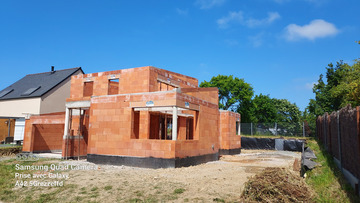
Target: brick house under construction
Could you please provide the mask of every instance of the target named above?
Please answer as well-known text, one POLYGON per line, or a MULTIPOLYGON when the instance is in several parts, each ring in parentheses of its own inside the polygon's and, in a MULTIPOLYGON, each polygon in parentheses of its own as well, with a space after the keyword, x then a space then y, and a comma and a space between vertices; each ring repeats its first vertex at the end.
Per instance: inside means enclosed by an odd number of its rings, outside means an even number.
POLYGON ((197 79, 176 73, 149 66, 144 67, 71 76, 71 96, 66 101, 66 112, 31 116, 26 122, 23 152, 62 151, 62 158, 86 157, 88 161, 96 163, 122 165, 157 168, 162 167, 177 167, 193 165, 210 161, 218 160, 219 154, 239 154, 241 149, 241 139, 237 132, 239 131, 240 115, 236 113, 218 110, 218 88, 199 88, 197 79))

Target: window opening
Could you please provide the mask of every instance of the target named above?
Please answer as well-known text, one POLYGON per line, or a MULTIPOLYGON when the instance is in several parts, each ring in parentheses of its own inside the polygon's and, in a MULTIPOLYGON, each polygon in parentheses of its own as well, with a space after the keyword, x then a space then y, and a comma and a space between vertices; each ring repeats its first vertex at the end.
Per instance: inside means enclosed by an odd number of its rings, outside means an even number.
POLYGON ((193 127, 194 119, 189 117, 186 120, 186 140, 193 140, 193 129, 194 129, 193 127))
POLYGON ((108 95, 112 95, 119 94, 119 80, 118 78, 116 79, 109 79, 108 82, 108 95))
POLYGON ((169 84, 163 83, 165 82, 158 81, 158 90, 161 91, 168 91, 173 89, 176 88, 176 87, 169 84))
POLYGON ((140 112, 138 111, 134 111, 134 118, 133 123, 134 121, 133 130, 133 131, 131 135, 131 139, 139 139, 139 135, 140 123, 139 124, 140 120, 140 112))
POLYGON ((85 97, 89 97, 93 95, 93 81, 89 81, 91 82, 84 82, 83 96, 85 97))
POLYGON ((235 129, 236 135, 240 135, 240 122, 238 121, 236 121, 236 131, 235 129))
POLYGON ((172 140, 172 116, 167 116, 166 123, 166 140, 172 140))

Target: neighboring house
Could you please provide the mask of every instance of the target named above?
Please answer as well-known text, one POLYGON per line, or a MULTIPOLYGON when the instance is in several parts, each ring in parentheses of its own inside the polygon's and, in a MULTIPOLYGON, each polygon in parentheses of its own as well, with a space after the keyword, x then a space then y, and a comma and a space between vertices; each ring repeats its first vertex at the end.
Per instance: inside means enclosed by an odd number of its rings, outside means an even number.
POLYGON ((220 111, 218 107, 218 88, 198 88, 198 79, 157 68, 148 66, 144 67, 72 76, 71 83, 71 94, 66 103, 66 111, 62 113, 36 116, 31 116, 26 122, 23 152, 41 152, 62 150, 62 157, 66 159, 85 157, 89 162, 157 168, 162 167, 177 167, 193 165, 209 161, 218 160, 220 154, 239 154, 241 149, 241 138, 237 134, 239 130, 240 114, 227 111, 220 111))
POLYGON ((52 67, 51 71, 47 72, 27 75, 21 79, 4 89, 0 93, 0 128, 5 129, 8 125, 1 127, 5 122, 10 122, 15 119, 15 124, 9 127, 10 131, 6 130, 0 131, 5 135, 0 135, 0 141, 3 141, 4 137, 14 137, 14 140, 23 140, 24 134, 25 119, 31 115, 38 115, 65 111, 65 106, 66 98, 70 97, 71 76, 81 74, 85 74, 80 67, 60 70, 56 70, 52 67))
POLYGON ((13 141, 13 138, 15 126, 15 119, 1 118, 0 119, 0 144, 5 142, 8 143, 13 141))

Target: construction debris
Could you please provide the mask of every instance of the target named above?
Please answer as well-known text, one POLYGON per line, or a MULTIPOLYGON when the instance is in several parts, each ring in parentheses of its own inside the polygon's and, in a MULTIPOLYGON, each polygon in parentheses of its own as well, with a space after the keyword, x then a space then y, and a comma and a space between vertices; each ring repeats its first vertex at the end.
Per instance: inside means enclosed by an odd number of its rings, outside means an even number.
POLYGON ((241 201, 246 202, 313 202, 312 198, 314 193, 312 191, 306 184, 304 180, 295 173, 287 169, 283 168, 274 168, 270 167, 272 168, 267 168, 262 172, 249 179, 245 186, 244 190, 241 197, 241 201))
POLYGON ((313 151, 308 147, 304 150, 304 153, 302 154, 303 164, 304 168, 305 166, 305 170, 310 170, 316 167, 317 163, 313 161, 312 160, 312 159, 316 159, 317 158, 313 151))

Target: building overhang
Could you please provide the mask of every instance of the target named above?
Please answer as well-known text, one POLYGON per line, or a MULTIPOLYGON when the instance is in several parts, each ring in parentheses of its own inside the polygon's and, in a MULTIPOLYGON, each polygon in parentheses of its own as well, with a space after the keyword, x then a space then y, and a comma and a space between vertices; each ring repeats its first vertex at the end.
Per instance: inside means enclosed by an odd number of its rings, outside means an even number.
POLYGON ((85 109, 90 108, 90 106, 91 102, 89 100, 86 100, 82 101, 76 101, 66 102, 65 106, 67 107, 65 108, 74 109, 85 109))
MULTIPOLYGON (((133 109, 135 110, 133 111, 145 111, 154 112, 158 112, 166 114, 173 114, 174 107, 137 107, 133 109)), ((182 113, 182 111, 186 111, 190 109, 186 109, 178 107, 175 109, 179 112, 177 114, 178 116, 187 117, 195 117, 191 114, 182 113)))

